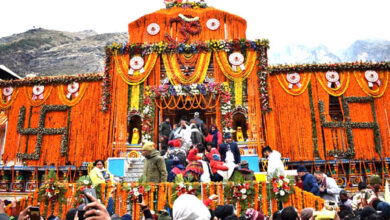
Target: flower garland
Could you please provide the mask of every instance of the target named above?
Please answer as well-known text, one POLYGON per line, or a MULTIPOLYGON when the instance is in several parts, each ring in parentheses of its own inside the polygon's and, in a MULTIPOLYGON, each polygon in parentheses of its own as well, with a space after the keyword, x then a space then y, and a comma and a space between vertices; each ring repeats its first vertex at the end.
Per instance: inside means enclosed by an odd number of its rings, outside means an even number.
POLYGON ((222 122, 223 130, 227 131, 231 130, 232 126, 232 108, 230 89, 228 83, 224 82, 224 83, 195 84, 185 85, 171 85, 149 86, 145 87, 143 99, 143 108, 141 112, 143 117, 142 134, 143 141, 152 140, 154 118, 155 114, 155 104, 154 99, 162 97, 181 96, 193 96, 201 94, 204 95, 209 95, 215 97, 220 94, 221 113, 223 117, 222 122))
POLYGON ((17 132, 23 135, 37 135, 35 150, 33 154, 26 153, 22 153, 18 152, 16 157, 20 159, 33 160, 39 160, 41 152, 41 147, 44 134, 45 135, 62 135, 60 152, 61 156, 65 156, 67 152, 69 143, 68 142, 68 131, 70 120, 70 112, 69 110, 67 122, 67 127, 63 128, 45 128, 44 125, 47 112, 52 111, 68 111, 69 107, 65 105, 43 105, 40 111, 38 128, 24 128, 26 108, 22 106, 19 112, 17 127, 17 132))
POLYGON ((375 150, 379 154, 381 153, 382 149, 381 139, 379 126, 376 119, 374 101, 373 97, 345 97, 347 98, 342 97, 342 104, 344 115, 347 121, 343 122, 332 122, 326 121, 325 109, 323 101, 319 101, 318 106, 319 106, 320 118, 321 126, 325 128, 346 128, 348 147, 349 147, 348 152, 330 152, 332 156, 336 153, 345 156, 350 157, 355 155, 355 150, 354 145, 353 134, 352 129, 361 128, 368 128, 373 129, 374 133, 375 150), (349 103, 367 103, 371 103, 371 105, 374 122, 351 122, 349 107, 349 103))
POLYGON ((149 87, 146 87, 144 93, 143 102, 142 119, 143 117, 142 126, 142 141, 152 141, 153 127, 154 120, 155 114, 155 106, 153 101, 152 100, 152 92, 149 87))
POLYGON ((261 104, 261 108, 262 112, 266 113, 271 111, 271 109, 269 106, 269 98, 268 85, 267 81, 268 75, 267 69, 268 63, 267 51, 267 47, 261 47, 259 51, 260 54, 257 57, 258 62, 257 63, 258 67, 257 72, 259 83, 260 100, 261 104))
POLYGON ((200 191, 200 186, 194 183, 190 183, 178 182, 174 184, 172 188, 173 189, 172 196, 172 200, 175 201, 180 195, 185 194, 191 194, 196 196, 199 195, 200 191))
POLYGON ((75 196, 75 200, 74 207, 77 207, 78 205, 83 203, 84 199, 84 189, 87 188, 92 188, 92 182, 89 176, 81 176, 77 181, 76 192, 74 198, 75 196))
POLYGON ((182 0, 173 0, 175 1, 169 0, 165 0, 166 8, 167 9, 173 8, 173 7, 190 8, 196 9, 197 8, 208 8, 208 5, 204 2, 203 1, 197 2, 184 2, 184 4, 182 0))
POLYGON ((273 173, 271 180, 272 187, 272 191, 273 193, 271 194, 272 198, 276 198, 277 200, 278 201, 282 201, 284 204, 289 198, 290 194, 294 194, 294 190, 292 186, 294 183, 293 179, 290 180, 289 178, 282 175, 278 175, 276 171, 275 173, 273 173))
MULTIPOLYGON (((249 206, 248 205, 248 201, 253 201, 255 193, 254 187, 254 183, 252 182, 237 183, 233 182, 229 182, 226 186, 225 189, 227 192, 227 197, 234 203, 232 204, 237 204, 237 210, 239 206, 241 210, 240 211, 245 212, 249 206)), ((242 214, 244 213, 239 213, 242 214)))
POLYGON ((162 41, 158 43, 153 43, 149 44, 143 43, 135 43, 126 45, 114 43, 110 46, 106 48, 106 64, 110 65, 110 62, 107 62, 109 59, 111 62, 113 54, 140 54, 143 56, 147 54, 155 53, 159 54, 166 53, 178 53, 183 54, 197 53, 217 51, 223 51, 227 52, 236 51, 240 51, 245 55, 247 50, 251 50, 260 51, 269 48, 269 41, 266 39, 258 39, 251 41, 244 39, 236 39, 232 40, 214 40, 203 42, 196 42, 185 44, 187 43, 168 42, 162 41))
POLYGON ((102 97, 101 104, 103 113, 104 112, 108 112, 110 104, 111 104, 111 82, 110 67, 112 64, 112 54, 113 54, 110 48, 108 47, 105 48, 106 54, 105 69, 104 74, 102 78, 103 82, 102 83, 102 97))
POLYGON ((0 81, 0 87, 10 87, 8 86, 15 87, 31 86, 38 85, 66 85, 73 82, 90 82, 101 81, 103 78, 102 74, 80 74, 78 75, 69 75, 57 76, 51 77, 53 76, 38 77, 30 78, 30 77, 22 79, 14 80, 0 81))
MULTIPOLYGON (((46 177, 44 183, 39 189, 39 200, 41 201, 45 201, 45 203, 44 211, 46 214, 48 209, 50 209, 47 204, 51 203, 52 205, 52 214, 54 210, 54 205, 57 201, 60 205, 66 204, 66 200, 65 196, 66 192, 66 188, 65 184, 57 180, 56 174, 54 170, 50 170, 49 174, 46 177), (46 202, 47 200, 49 203, 46 202)), ((62 214, 61 212, 60 215, 62 214)))
POLYGON ((221 113, 223 117, 222 121, 223 131, 225 132, 229 132, 232 128, 232 107, 231 100, 232 98, 230 92, 230 88, 229 86, 226 82, 221 85, 223 85, 221 89, 221 113))
POLYGON ((269 73, 272 75, 291 72, 301 72, 299 73, 308 72, 313 72, 334 71, 339 72, 346 71, 361 70, 359 71, 372 70, 390 70, 390 62, 382 62, 378 63, 366 62, 354 62, 352 63, 348 63, 326 64, 315 64, 293 65, 282 65, 270 66, 268 69, 269 73))

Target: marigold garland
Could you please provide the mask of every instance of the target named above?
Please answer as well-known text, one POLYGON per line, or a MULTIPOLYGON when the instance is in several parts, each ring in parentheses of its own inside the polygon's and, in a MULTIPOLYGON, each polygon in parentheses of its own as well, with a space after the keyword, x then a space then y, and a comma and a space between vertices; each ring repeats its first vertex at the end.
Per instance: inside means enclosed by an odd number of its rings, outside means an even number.
POLYGON ((12 94, 11 95, 11 99, 8 101, 4 101, 4 99, 6 99, 3 95, 2 90, 0 87, 0 109, 5 109, 9 108, 13 104, 16 99, 20 89, 18 88, 14 88, 14 90, 12 94))
POLYGON ((43 94, 44 98, 42 100, 38 100, 36 101, 32 100, 32 87, 24 87, 24 91, 26 98, 30 104, 31 105, 35 107, 39 106, 45 103, 48 98, 50 95, 53 89, 53 86, 49 85, 46 85, 43 94))
POLYGON ((168 204, 171 209, 173 207, 172 196, 173 192, 172 189, 173 183, 167 183, 168 189, 168 204))
POLYGON ((300 95, 305 92, 306 89, 310 81, 312 73, 307 73, 305 74, 300 74, 301 79, 300 81, 302 86, 299 88, 294 88, 297 86, 293 85, 295 86, 291 89, 287 88, 289 87, 289 83, 286 78, 286 74, 282 74, 276 75, 278 82, 285 92, 291 95, 296 96, 300 95))
MULTIPOLYGON (((215 194, 215 188, 214 184, 215 184, 214 182, 210 182, 209 184, 209 188, 210 194, 211 195, 215 194)), ((216 206, 214 201, 212 201, 211 204, 211 209, 214 210, 215 210, 215 206, 216 206)))
POLYGON ((254 206, 253 206, 255 210, 259 210, 259 183, 256 181, 254 184, 254 189, 255 193, 254 198, 254 206))
POLYGON ((229 63, 227 56, 227 53, 223 51, 217 51, 213 54, 216 56, 217 63, 220 68, 221 68, 222 72, 229 80, 242 82, 243 81, 247 78, 252 71, 255 66, 257 57, 257 52, 249 50, 248 52, 247 50, 247 55, 245 63, 245 70, 235 71, 233 69, 229 63))
POLYGON ((65 88, 63 88, 68 86, 66 85, 58 85, 57 88, 58 95, 61 102, 65 105, 70 106, 74 106, 78 104, 83 98, 85 94, 88 87, 89 83, 80 83, 80 87, 79 89, 78 96, 71 100, 68 99, 65 94, 65 88))
POLYGON ((341 85, 336 88, 329 88, 327 84, 327 79, 325 78, 325 74, 327 73, 322 72, 316 73, 315 76, 317 79, 322 88, 329 94, 336 97, 343 95, 347 89, 349 85, 350 79, 350 74, 347 70, 346 72, 340 72, 338 73, 340 78, 339 80, 340 84, 341 85))
POLYGON ((152 210, 154 210, 154 194, 156 187, 153 183, 153 185, 151 185, 151 189, 149 193, 150 199, 149 204, 149 208, 152 210))
POLYGON ((262 206, 262 210, 261 210, 263 214, 267 216, 269 215, 268 211, 267 194, 267 187, 266 182, 262 182, 261 185, 262 183, 261 191, 262 189, 262 199, 261 197, 262 203, 261 201, 262 206))
POLYGON ((211 52, 207 52, 209 53, 200 53, 199 58, 194 70, 193 73, 188 76, 187 76, 181 71, 177 58, 176 54, 162 54, 163 62, 167 75, 173 85, 183 84, 185 85, 197 83, 202 83, 205 79, 210 60, 211 56, 211 52))
POLYGON ((381 85, 377 87, 377 88, 373 90, 368 87, 367 82, 364 75, 364 72, 357 71, 353 71, 354 75, 358 84, 363 91, 365 93, 370 96, 375 97, 373 98, 378 98, 383 96, 387 88, 389 79, 389 75, 390 75, 389 71, 382 72, 378 72, 379 78, 381 82, 381 85))
POLYGON ((118 73, 121 77, 123 81, 130 85, 138 85, 144 82, 148 77, 154 68, 155 65, 158 58, 158 54, 156 53, 150 53, 152 54, 148 55, 144 66, 145 72, 143 73, 138 72, 140 71, 135 71, 133 75, 129 75, 128 73, 129 67, 128 61, 124 59, 124 55, 114 55, 114 60, 115 68, 118 73))

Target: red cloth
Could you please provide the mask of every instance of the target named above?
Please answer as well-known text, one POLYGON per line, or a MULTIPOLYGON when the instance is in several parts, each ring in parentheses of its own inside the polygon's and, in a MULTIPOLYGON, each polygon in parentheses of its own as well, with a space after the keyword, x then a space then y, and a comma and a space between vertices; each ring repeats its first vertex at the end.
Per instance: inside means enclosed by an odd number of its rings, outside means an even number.
POLYGON ((211 153, 206 154, 206 156, 210 162, 211 161, 213 160, 213 154, 217 154, 220 155, 219 151, 215 148, 212 148, 210 152, 211 153))
POLYGON ((170 140, 168 143, 169 146, 172 146, 176 148, 180 148, 181 146, 181 141, 178 139, 174 139, 176 140, 170 140))
POLYGON ((198 152, 198 149, 196 148, 194 148, 190 150, 188 155, 187 157, 188 161, 196 161, 201 160, 201 157, 197 156, 198 152))
MULTIPOLYGON (((222 133, 218 131, 217 135, 217 139, 218 145, 222 144, 223 140, 222 133)), ((205 139, 206 142, 211 143, 212 143, 213 139, 213 135, 212 134, 208 134, 206 138, 205 139)))
POLYGON ((213 174, 215 174, 218 170, 227 171, 229 168, 227 166, 226 167, 222 161, 217 161, 213 160, 210 162, 210 166, 212 170, 213 174))
POLYGON ((207 208, 209 206, 212 201, 210 198, 207 198, 204 202, 204 204, 207 208))

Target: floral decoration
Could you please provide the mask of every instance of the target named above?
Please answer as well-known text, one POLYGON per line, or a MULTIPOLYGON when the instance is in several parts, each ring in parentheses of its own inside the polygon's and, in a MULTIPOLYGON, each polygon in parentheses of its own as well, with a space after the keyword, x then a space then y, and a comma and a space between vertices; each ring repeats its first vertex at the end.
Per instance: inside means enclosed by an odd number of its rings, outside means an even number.
POLYGON ((105 69, 104 74, 102 78, 103 79, 102 86, 102 99, 101 104, 103 113, 104 112, 108 112, 110 104, 111 104, 111 82, 110 67, 112 59, 112 52, 109 47, 106 47, 106 54, 105 69))
POLYGON ((328 155, 329 157, 333 157, 341 159, 354 159, 356 154, 356 153, 353 148, 349 148, 345 151, 343 151, 339 149, 335 149, 335 150, 328 151, 328 155))
POLYGON ((107 61, 111 60, 111 56, 115 53, 122 55, 131 54, 131 55, 138 54, 142 56, 153 53, 159 53, 157 54, 168 53, 193 53, 210 52, 215 50, 220 51, 224 51, 228 52, 239 51, 244 54, 246 50, 253 50, 260 51, 264 49, 269 47, 269 41, 266 39, 259 39, 251 41, 244 39, 236 39, 232 40, 214 40, 202 42, 182 43, 178 43, 174 41, 170 41, 168 42, 162 41, 158 43, 150 43, 152 44, 140 43, 126 44, 126 45, 114 43, 107 47, 108 53, 106 52, 106 65, 111 63, 107 61))
POLYGON ((154 116, 155 116, 155 106, 154 99, 160 97, 183 96, 192 96, 201 94, 207 96, 205 95, 210 95, 216 97, 220 94, 221 109, 221 113, 223 117, 222 121, 222 125, 225 130, 231 130, 232 126, 232 109, 230 89, 228 83, 225 82, 223 83, 193 84, 189 85, 169 85, 151 86, 145 87, 143 99, 143 108, 141 112, 143 117, 142 134, 143 141, 150 141, 152 140, 154 116))
POLYGON ((69 107, 65 105, 43 105, 40 111, 39 122, 37 128, 24 128, 26 108, 22 106, 19 112, 19 116, 17 126, 17 132, 23 135, 37 135, 36 145, 34 153, 28 154, 30 153, 25 153, 17 152, 17 158, 29 160, 39 160, 41 153, 41 147, 44 134, 45 135, 62 135, 61 141, 61 145, 60 150, 61 156, 66 156, 67 151, 69 143, 68 142, 68 129, 70 122, 70 114, 69 107), (44 127, 46 115, 50 111, 68 111, 67 127, 61 128, 46 128, 44 127))
MULTIPOLYGON (((66 185, 57 180, 56 173, 54 170, 50 170, 50 171, 46 177, 45 175, 45 180, 43 184, 39 189, 38 196, 40 201, 44 201, 45 203, 45 211, 44 211, 46 214, 48 206, 47 207, 48 201, 50 201, 54 204, 59 201, 60 205, 60 215, 61 217, 62 209, 62 204, 66 204, 66 200, 65 195, 67 191, 66 185)), ((54 207, 54 205, 51 206, 54 207)))
POLYGON ((61 85, 59 84, 66 85, 75 82, 88 82, 101 81, 104 77, 100 74, 80 74, 78 75, 67 75, 52 77, 47 76, 41 77, 28 78, 24 79, 12 80, 0 81, 0 87, 10 87, 8 86, 15 87, 29 86, 40 85, 61 85))
POLYGON ((244 182, 238 183, 232 182, 228 182, 225 187, 226 199, 231 200, 234 204, 239 203, 241 208, 241 211, 244 212, 246 211, 248 207, 248 202, 246 201, 253 201, 255 193, 254 186, 254 182, 252 181, 250 182, 244 182))
POLYGON ((267 51, 267 47, 260 47, 258 59, 258 69, 257 73, 259 82, 259 88, 260 96, 261 108, 262 112, 266 113, 271 111, 271 109, 269 106, 269 96, 267 78, 268 80, 268 74, 267 70, 268 62, 267 51))
POLYGON ((190 194, 195 195, 195 196, 200 194, 200 184, 194 185, 194 183, 184 183, 184 180, 183 182, 177 183, 175 183, 172 189, 173 190, 172 199, 173 201, 177 199, 180 195, 185 194, 190 194))
MULTIPOLYGON (((77 206, 79 204, 83 203, 84 199, 84 189, 87 188, 92 188, 92 182, 89 176, 88 175, 86 176, 81 176, 77 181, 76 191, 75 196, 75 206, 77 206)), ((100 193, 98 194, 97 192, 97 195, 100 195, 100 193)))
POLYGON ((390 69, 390 62, 382 62, 378 63, 366 62, 355 62, 351 63, 347 63, 325 64, 314 64, 292 65, 282 65, 270 66, 268 69, 269 73, 272 75, 290 72, 298 72, 302 73, 307 72, 316 72, 331 71, 335 71, 339 72, 346 71, 361 70, 359 71, 372 70, 386 70, 390 69))
POLYGON ((293 187, 292 186, 294 183, 293 179, 289 179, 288 177, 281 175, 278 174, 278 172, 274 172, 271 179, 272 193, 272 198, 276 198, 278 201, 287 202, 289 195, 294 193, 293 187))
POLYGON ((166 9, 169 9, 173 7, 190 8, 195 8, 193 9, 200 8, 208 8, 207 4, 203 1, 195 2, 187 2, 189 1, 183 2, 183 0, 166 0, 164 1, 166 5, 166 9))

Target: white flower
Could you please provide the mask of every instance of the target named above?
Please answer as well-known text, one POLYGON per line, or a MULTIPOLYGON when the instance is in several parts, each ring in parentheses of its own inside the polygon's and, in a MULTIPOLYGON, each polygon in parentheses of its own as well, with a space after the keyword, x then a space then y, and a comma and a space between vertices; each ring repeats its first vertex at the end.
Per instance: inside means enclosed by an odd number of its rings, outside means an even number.
POLYGON ((89 181, 88 180, 84 180, 83 183, 84 185, 88 185, 89 183, 89 181))
POLYGON ((283 185, 283 181, 279 179, 278 183, 279 185, 283 185))
POLYGON ((188 190, 191 191, 192 190, 192 186, 189 186, 188 190))
POLYGON ((279 191, 280 196, 284 196, 285 194, 286 193, 282 190, 279 191))
POLYGON ((287 178, 286 177, 284 181, 287 183, 289 183, 289 179, 287 178))
POLYGON ((180 188, 184 188, 186 186, 182 183, 179 184, 180 188))
POLYGON ((140 193, 138 191, 134 191, 134 196, 138 196, 140 193))
POLYGON ((247 197, 247 195, 243 195, 242 198, 243 199, 245 200, 247 197))
POLYGON ((244 194, 246 193, 246 189, 244 187, 242 190, 241 188, 241 193, 244 194))

